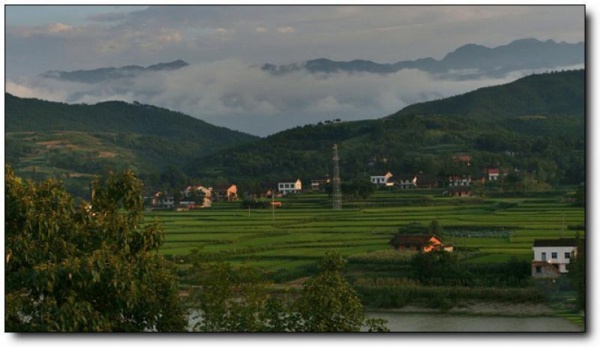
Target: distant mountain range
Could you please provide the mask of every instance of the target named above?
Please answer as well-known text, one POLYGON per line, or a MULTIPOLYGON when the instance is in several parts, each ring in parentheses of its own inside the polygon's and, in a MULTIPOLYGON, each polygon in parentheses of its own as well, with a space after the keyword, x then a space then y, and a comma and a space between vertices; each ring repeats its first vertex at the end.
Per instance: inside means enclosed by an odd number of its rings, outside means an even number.
POLYGON ((91 70, 63 71, 48 71, 42 74, 41 77, 66 81, 86 83, 97 83, 105 81, 129 77, 134 77, 146 72, 150 72, 176 70, 188 66, 189 64, 181 59, 166 63, 161 63, 144 67, 136 65, 123 66, 119 68, 111 67, 100 68, 91 70))
POLYGON ((490 48, 481 45, 467 44, 446 55, 442 60, 437 60, 430 57, 411 61, 403 61, 387 64, 382 64, 367 60, 335 61, 324 58, 286 65, 264 64, 261 69, 275 75, 282 75, 297 71, 307 71, 314 74, 323 73, 327 74, 343 72, 350 73, 363 73, 386 74, 394 73, 404 69, 416 69, 434 74, 437 78, 456 79, 471 79, 485 77, 502 77, 513 71, 528 70, 550 69, 560 67, 582 65, 585 61, 585 46, 583 42, 575 43, 556 42, 552 40, 542 41, 530 38, 513 41, 506 45, 490 48))

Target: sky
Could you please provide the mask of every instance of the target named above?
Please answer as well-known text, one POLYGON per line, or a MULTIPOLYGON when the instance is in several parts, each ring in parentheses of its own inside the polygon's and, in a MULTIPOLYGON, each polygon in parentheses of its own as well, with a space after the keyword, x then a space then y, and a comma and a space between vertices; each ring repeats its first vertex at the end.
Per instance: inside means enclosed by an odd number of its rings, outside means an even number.
POLYGON ((517 74, 501 78, 458 81, 440 81, 421 71, 407 70, 384 76, 368 74, 357 75, 341 74, 324 78, 304 73, 275 78, 257 68, 266 63, 280 65, 320 58, 345 61, 361 59, 387 63, 430 57, 438 60, 462 45, 473 43, 493 48, 524 37, 573 43, 584 41, 584 7, 577 6, 256 6, 112 6, 28 6, 10 5, 5 7, 5 90, 15 95, 62 102, 93 103, 109 100, 135 101, 179 111, 213 124, 262 136, 296 126, 337 118, 347 121, 385 117, 412 103, 460 94, 480 87, 506 83, 522 76, 517 74), (42 73, 51 70, 71 71, 131 65, 147 66, 178 59, 186 61, 190 66, 173 72, 152 74, 117 82, 92 85, 63 82, 40 77, 42 73))

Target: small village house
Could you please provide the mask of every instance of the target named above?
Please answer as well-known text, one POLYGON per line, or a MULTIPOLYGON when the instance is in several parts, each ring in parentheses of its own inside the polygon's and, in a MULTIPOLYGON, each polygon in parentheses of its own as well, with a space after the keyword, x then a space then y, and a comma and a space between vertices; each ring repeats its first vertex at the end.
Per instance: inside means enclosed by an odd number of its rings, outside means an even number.
POLYGON ((230 185, 222 185, 218 186, 213 189, 213 196, 216 202, 217 201, 226 201, 230 202, 235 201, 238 199, 237 187, 234 183, 230 185))
POLYGON ((399 250, 414 251, 427 253, 435 250, 442 249, 449 252, 453 252, 453 246, 451 245, 443 244, 441 238, 435 235, 430 234, 426 235, 422 234, 397 234, 391 239, 389 243, 394 249, 399 250))
POLYGON ((302 190, 302 183, 300 179, 296 179, 295 181, 293 180, 283 180, 278 182, 277 187, 278 192, 282 193, 284 195, 291 193, 300 193, 302 190))
POLYGON ((531 263, 532 275, 534 277, 557 277, 568 272, 568 267, 571 257, 575 257, 577 250, 577 243, 575 238, 561 238, 559 239, 534 239, 533 246, 534 258, 531 263))
POLYGON ((197 207, 212 207, 213 188, 211 187, 207 188, 200 185, 195 186, 188 186, 181 192, 182 198, 180 202, 180 205, 188 206, 193 205, 197 207))
POLYGON ((497 168, 490 168, 486 171, 488 171, 488 181, 496 181, 499 179, 500 175, 500 170, 497 168))
POLYGON ((472 179, 471 181, 471 176, 461 176, 456 175, 452 176, 448 176, 448 185, 451 186, 470 186, 472 179))
POLYGON ((418 179, 417 176, 413 175, 403 175, 395 178, 394 185, 397 189, 405 190, 410 189, 416 189, 417 187, 417 183, 418 179))
POLYGON ((151 202, 153 208, 174 208, 175 204, 174 197, 170 195, 162 193, 163 192, 158 192, 153 195, 151 202))
POLYGON ((387 174, 381 175, 371 175, 370 178, 371 183, 381 186, 393 186, 393 182, 391 182, 390 178, 393 177, 392 173, 390 172, 385 173, 387 174))

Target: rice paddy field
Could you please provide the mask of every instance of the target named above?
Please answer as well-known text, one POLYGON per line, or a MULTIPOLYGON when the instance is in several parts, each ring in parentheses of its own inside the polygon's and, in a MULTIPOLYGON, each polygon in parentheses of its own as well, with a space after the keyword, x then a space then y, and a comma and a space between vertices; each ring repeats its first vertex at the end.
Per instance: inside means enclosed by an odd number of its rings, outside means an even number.
POLYGON ((442 197, 434 192, 417 193, 378 191, 366 202, 344 203, 343 210, 333 211, 331 201, 325 194, 309 193, 280 198, 283 208, 271 209, 242 209, 240 203, 215 203, 212 208, 182 212, 164 211, 150 211, 145 214, 148 220, 156 218, 161 221, 166 233, 166 238, 160 252, 167 256, 184 257, 197 247, 201 252, 218 255, 228 261, 257 267, 273 273, 287 272, 292 276, 300 269, 312 266, 328 251, 335 251, 346 257, 357 258, 388 256, 390 247, 388 243, 399 227, 414 223, 429 224, 436 219, 443 228, 442 239, 455 247, 456 251, 470 251, 473 255, 472 262, 502 262, 514 257, 523 260, 532 260, 532 240, 540 238, 574 237, 577 231, 584 238, 585 226, 585 209, 565 201, 564 192, 539 196, 511 198, 442 197))

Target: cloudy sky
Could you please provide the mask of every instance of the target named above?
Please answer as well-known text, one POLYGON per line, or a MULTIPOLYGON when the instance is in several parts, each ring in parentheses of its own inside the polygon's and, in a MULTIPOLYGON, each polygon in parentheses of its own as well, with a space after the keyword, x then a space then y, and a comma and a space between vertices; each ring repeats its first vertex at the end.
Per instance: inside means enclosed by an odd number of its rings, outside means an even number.
POLYGON ((580 6, 117 6, 26 6, 10 5, 5 7, 5 87, 7 92, 23 97, 34 97, 55 101, 94 103, 107 100, 137 101, 180 111, 214 124, 263 136, 291 127, 336 118, 351 120, 383 117, 415 102, 454 95, 488 85, 505 83, 521 76, 512 75, 499 79, 456 81, 440 81, 418 70, 405 70, 385 76, 366 74, 339 74, 325 78, 300 72, 276 78, 257 68, 265 63, 286 64, 321 58, 344 61, 363 59, 386 63, 430 57, 438 60, 464 44, 473 43, 493 48, 524 37, 573 43, 584 41, 584 8, 580 6), (71 71, 131 65, 146 66, 178 59, 186 61, 191 66, 167 73, 148 74, 117 83, 87 84, 58 81, 40 77, 41 73, 51 70, 71 71))

